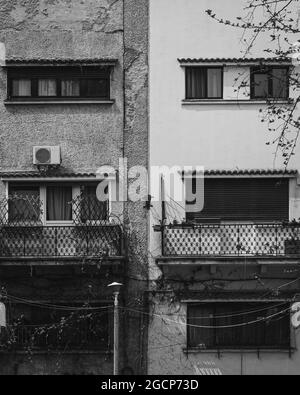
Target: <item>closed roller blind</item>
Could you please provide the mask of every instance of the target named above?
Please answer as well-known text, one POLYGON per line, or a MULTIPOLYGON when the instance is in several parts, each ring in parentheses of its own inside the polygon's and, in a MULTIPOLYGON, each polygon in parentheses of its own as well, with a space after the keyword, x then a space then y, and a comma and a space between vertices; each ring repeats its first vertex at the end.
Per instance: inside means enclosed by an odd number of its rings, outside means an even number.
POLYGON ((222 220, 268 221, 285 220, 289 220, 289 179, 284 179, 272 178, 268 179, 262 178, 253 178, 249 179, 205 179, 204 204, 204 208, 202 212, 196 213, 187 213, 187 220, 201 222, 206 222, 222 220))

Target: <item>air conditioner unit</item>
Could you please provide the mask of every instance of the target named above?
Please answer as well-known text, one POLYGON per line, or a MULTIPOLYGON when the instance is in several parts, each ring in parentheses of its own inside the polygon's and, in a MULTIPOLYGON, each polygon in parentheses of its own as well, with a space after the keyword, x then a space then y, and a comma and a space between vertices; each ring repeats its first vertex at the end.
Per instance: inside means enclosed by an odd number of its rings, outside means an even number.
POLYGON ((61 155, 60 146, 37 146, 33 147, 33 164, 36 165, 42 166, 53 165, 60 165, 61 163, 61 155))

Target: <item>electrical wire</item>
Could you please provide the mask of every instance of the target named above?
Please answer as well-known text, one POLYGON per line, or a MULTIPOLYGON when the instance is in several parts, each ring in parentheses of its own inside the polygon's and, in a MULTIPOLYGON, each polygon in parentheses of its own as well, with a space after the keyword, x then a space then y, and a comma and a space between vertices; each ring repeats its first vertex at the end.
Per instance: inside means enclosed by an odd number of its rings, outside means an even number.
MULTIPOLYGON (((221 326, 203 326, 191 324, 183 322, 180 322, 166 318, 162 315, 154 313, 150 314, 144 312, 145 316, 146 315, 157 317, 165 321, 176 324, 177 325, 183 325, 189 327, 197 328, 202 329, 229 329, 234 328, 243 327, 270 320, 273 318, 285 313, 289 312, 291 309, 291 307, 288 308, 277 313, 261 319, 247 322, 245 323, 231 325, 221 326)), ((141 313, 143 313, 143 312, 134 309, 124 308, 126 310, 133 311, 141 313)))

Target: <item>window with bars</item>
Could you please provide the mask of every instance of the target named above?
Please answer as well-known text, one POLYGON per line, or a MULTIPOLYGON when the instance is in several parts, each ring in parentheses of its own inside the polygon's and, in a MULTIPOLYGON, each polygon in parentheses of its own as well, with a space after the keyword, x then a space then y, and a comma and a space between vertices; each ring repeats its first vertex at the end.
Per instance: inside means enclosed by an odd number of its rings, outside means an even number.
POLYGON ((289 99, 289 67, 256 67, 251 69, 251 99, 289 99))
POLYGON ((281 303, 258 303, 232 302, 222 303, 189 304, 187 312, 188 332, 188 348, 213 349, 289 349, 291 345, 290 332, 290 323, 289 304, 281 303))
POLYGON ((186 67, 186 100, 200 99, 223 99, 223 68, 219 67, 201 67, 186 67))
POLYGON ((92 100, 110 100, 110 77, 111 67, 92 66, 78 67, 48 67, 44 66, 42 67, 10 67, 8 70, 8 101, 45 100, 75 100, 81 99, 92 100))
MULTIPOLYGON (((6 216, 9 224, 28 225, 31 223, 41 223, 45 214, 44 220, 48 223, 54 223, 61 224, 73 222, 80 224, 97 224, 103 221, 107 221, 109 216, 109 201, 99 201, 96 194, 98 184, 92 183, 83 185, 75 184, 67 184, 53 183, 38 185, 11 183, 8 189, 9 197, 5 203, 0 205, 0 211, 1 219, 4 220, 6 216)), ((108 194, 108 185, 106 188, 106 194, 108 194)))

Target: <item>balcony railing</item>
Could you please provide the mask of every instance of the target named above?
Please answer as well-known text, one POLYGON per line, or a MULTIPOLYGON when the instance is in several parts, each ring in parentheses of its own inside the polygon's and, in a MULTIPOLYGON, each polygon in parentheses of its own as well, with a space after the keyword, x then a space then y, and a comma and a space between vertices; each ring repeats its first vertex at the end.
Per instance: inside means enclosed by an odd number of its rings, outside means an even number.
POLYGON ((47 227, 41 226, 2 226, 0 229, 0 258, 14 258, 18 257, 22 258, 26 257, 47 258, 89 257, 93 258, 104 257, 120 257, 124 255, 123 246, 123 234, 121 226, 108 224, 99 226, 51 226, 47 227))
POLYGON ((278 224, 238 224, 233 224, 191 225, 187 224, 179 225, 168 225, 155 228, 162 232, 162 252, 163 256, 226 256, 230 257, 253 256, 266 256, 279 257, 283 256, 300 257, 300 223, 278 224))
POLYGON ((81 195, 69 202, 72 208, 73 225, 65 226, 43 226, 43 205, 39 197, 15 195, 0 201, 0 258, 73 258, 82 258, 119 257, 124 256, 124 235, 121 225, 109 221, 107 202, 100 202, 94 197, 85 196, 81 195))
POLYGON ((30 325, 22 325, 15 327, 9 327, 1 332, 1 336, 0 349, 4 350, 8 348, 10 349, 25 350, 82 350, 109 350, 110 346, 110 340, 108 328, 102 326, 89 323, 82 323, 70 328, 59 329, 50 327, 41 327, 30 325))

